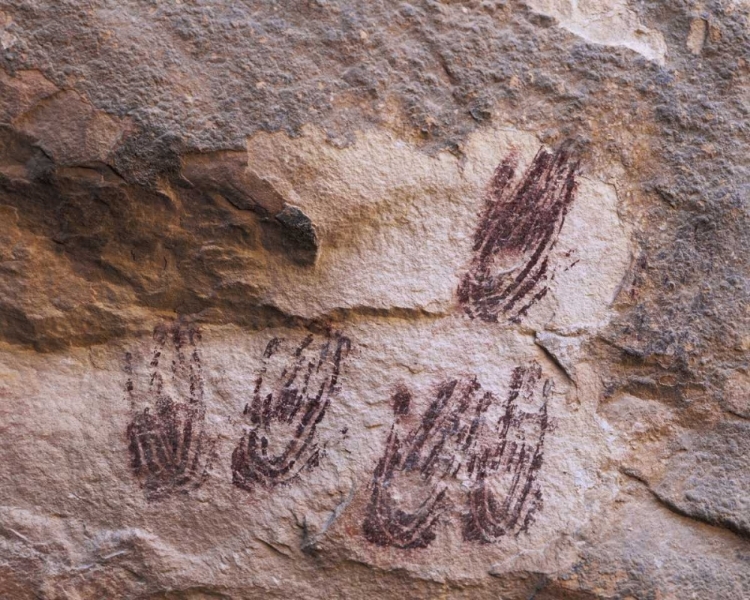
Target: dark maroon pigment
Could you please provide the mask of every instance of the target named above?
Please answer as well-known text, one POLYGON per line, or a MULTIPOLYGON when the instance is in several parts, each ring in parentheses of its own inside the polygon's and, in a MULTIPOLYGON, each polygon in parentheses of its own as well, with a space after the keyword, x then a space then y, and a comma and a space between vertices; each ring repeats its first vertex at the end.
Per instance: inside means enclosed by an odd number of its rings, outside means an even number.
POLYGON ((502 317, 515 322, 525 315, 530 308, 547 294, 550 275, 549 255, 556 242, 568 211, 575 198, 579 161, 568 141, 553 153, 543 149, 539 151, 520 181, 513 183, 518 163, 517 154, 511 154, 497 167, 486 195, 486 205, 475 234, 472 261, 458 288, 458 299, 467 314, 493 323, 502 317))
POLYGON ((518 399, 533 403, 541 372, 540 366, 535 363, 527 367, 518 367, 513 372, 510 391, 498 421, 491 427, 487 422, 487 412, 497 401, 492 393, 483 391, 476 378, 450 379, 436 387, 434 400, 419 418, 413 418, 411 408, 413 397, 405 387, 398 388, 391 399, 395 420, 389 432, 384 453, 377 465, 370 484, 370 498, 361 530, 368 541, 379 546, 406 549, 426 548, 434 540, 439 522, 458 505, 467 506, 462 510, 463 536, 468 541, 492 542, 507 534, 527 531, 542 503, 542 495, 536 478, 543 461, 543 439, 548 426, 546 404, 550 386, 547 380, 542 391, 544 404, 538 412, 530 413, 519 410, 518 399), (468 477, 471 491, 448 494, 461 471, 468 477), (399 494, 409 497, 411 508, 406 507, 399 494))
POLYGON ((333 397, 338 390, 342 364, 351 348, 351 340, 338 334, 329 335, 319 344, 314 343, 314 334, 309 334, 292 352, 278 378, 269 382, 268 365, 283 348, 284 340, 277 338, 270 339, 263 354, 263 365, 258 373, 251 401, 244 407, 244 414, 250 423, 232 455, 233 484, 243 489, 252 490, 257 486, 270 487, 291 481, 304 470, 318 465, 321 449, 317 439, 317 427, 324 419, 333 397))
POLYGON ((155 327, 153 336, 155 347, 150 364, 150 375, 146 390, 137 390, 133 380, 132 354, 126 353, 126 369, 128 376, 126 387, 134 414, 127 430, 131 468, 143 488, 148 499, 153 500, 198 488, 207 478, 207 456, 212 446, 204 430, 205 407, 203 399, 203 382, 201 360, 197 345, 200 340, 200 333, 196 328, 168 322, 155 327), (182 396, 174 399, 165 389, 166 378, 171 378, 173 392, 182 396), (150 405, 140 410, 135 410, 137 400, 145 397, 150 405), (167 349, 171 355, 171 361, 165 356, 167 349))

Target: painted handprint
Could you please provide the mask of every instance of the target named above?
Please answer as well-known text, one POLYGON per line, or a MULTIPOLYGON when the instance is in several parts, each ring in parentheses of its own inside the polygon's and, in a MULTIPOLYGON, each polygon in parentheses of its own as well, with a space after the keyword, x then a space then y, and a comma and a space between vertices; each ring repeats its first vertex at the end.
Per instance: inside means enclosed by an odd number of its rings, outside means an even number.
POLYGON ((575 197, 577 186, 576 178, 579 164, 570 143, 565 143, 553 153, 543 149, 539 151, 521 180, 514 184, 518 160, 516 154, 511 154, 497 167, 487 193, 485 209, 475 233, 472 261, 458 288, 458 300, 470 317, 495 322, 502 316, 514 322, 520 320, 535 303, 546 295, 550 278, 550 253, 556 242, 568 211, 575 197))
POLYGON ((493 426, 488 426, 486 418, 477 432, 474 446, 469 454, 466 471, 472 481, 468 499, 469 508, 463 519, 463 536, 466 541, 493 542, 508 534, 518 534, 527 530, 533 522, 535 513, 542 507, 542 494, 537 477, 543 461, 544 438, 548 427, 547 403, 551 390, 551 380, 542 381, 541 367, 535 362, 527 366, 515 368, 512 375, 510 389, 500 417, 493 426))
POLYGON ((316 343, 314 334, 310 334, 288 354, 289 345, 286 340, 274 338, 267 344, 263 356, 263 364, 257 375, 252 397, 243 410, 249 424, 232 456, 233 483, 242 489, 251 490, 256 486, 270 487, 295 479, 302 470, 317 466, 322 448, 318 441, 317 428, 324 418, 332 400, 339 389, 342 365, 351 348, 350 339, 338 334, 331 334, 316 343))
POLYGON ((384 453, 377 465, 370 484, 371 495, 363 525, 365 539, 376 545, 404 549, 426 548, 434 539, 436 527, 444 513, 453 506, 448 494, 450 481, 462 467, 462 456, 472 447, 481 412, 490 400, 490 395, 482 393, 481 388, 475 379, 465 380, 449 379, 437 387, 434 399, 423 414, 417 418, 412 411, 412 394, 405 388, 399 389, 392 398, 395 421, 389 432, 384 453))
POLYGON ((134 381, 134 367, 131 353, 126 354, 126 370, 128 374, 126 389, 130 400, 133 417, 127 429, 131 469, 140 482, 148 499, 152 500, 198 488, 207 477, 207 459, 212 447, 204 428, 205 413, 201 360, 197 345, 200 340, 200 333, 196 328, 175 323, 157 325, 153 335, 155 345, 148 369, 147 383, 138 387, 134 381))

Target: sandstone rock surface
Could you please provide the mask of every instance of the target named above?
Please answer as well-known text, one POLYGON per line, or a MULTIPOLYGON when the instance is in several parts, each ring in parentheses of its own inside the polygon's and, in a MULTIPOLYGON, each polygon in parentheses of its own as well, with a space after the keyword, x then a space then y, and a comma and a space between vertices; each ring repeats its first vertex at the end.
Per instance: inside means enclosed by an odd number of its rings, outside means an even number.
POLYGON ((748 127, 750 8, 745 2, 444 1, 357 3, 342 1, 187 2, 0 0, 0 599, 490 598, 547 600, 750 599, 750 295, 748 127))

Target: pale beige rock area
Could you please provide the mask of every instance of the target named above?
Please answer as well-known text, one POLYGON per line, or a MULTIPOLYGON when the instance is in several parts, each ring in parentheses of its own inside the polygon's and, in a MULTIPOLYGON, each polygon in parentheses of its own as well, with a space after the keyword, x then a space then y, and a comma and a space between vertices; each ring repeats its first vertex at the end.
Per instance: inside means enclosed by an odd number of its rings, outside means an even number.
MULTIPOLYGON (((603 45, 624 47, 660 64, 664 64, 667 51, 667 46, 662 34, 645 26, 639 22, 637 14, 627 2, 592 0, 533 0, 529 3, 532 9, 556 20, 560 26, 590 42, 603 45)), ((691 32, 687 44, 693 53, 698 53, 703 41, 698 41, 700 24, 691 25, 691 32)))

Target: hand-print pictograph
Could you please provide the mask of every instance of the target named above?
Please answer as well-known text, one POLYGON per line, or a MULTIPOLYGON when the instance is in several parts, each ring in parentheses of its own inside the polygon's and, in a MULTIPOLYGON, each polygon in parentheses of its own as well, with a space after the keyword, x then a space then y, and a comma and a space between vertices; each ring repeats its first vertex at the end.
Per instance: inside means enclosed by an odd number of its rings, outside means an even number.
POLYGON ((140 482, 149 501, 200 487, 207 476, 207 456, 211 454, 212 444, 204 430, 205 408, 203 397, 203 381, 200 356, 197 345, 200 340, 200 333, 196 328, 175 323, 157 325, 153 335, 155 346, 149 366, 148 382, 138 387, 134 381, 134 371, 131 353, 126 354, 126 370, 128 374, 126 389, 130 399, 133 416, 127 430, 132 471, 140 482))
POLYGON ((333 398, 339 389, 342 365, 351 347, 350 339, 338 334, 331 334, 319 341, 310 333, 302 342, 288 352, 290 344, 285 340, 274 338, 267 344, 263 356, 263 364, 257 375, 252 397, 243 410, 249 425, 232 455, 233 484, 249 491, 258 485, 268 487, 290 481, 299 475, 302 470, 317 466, 322 448, 317 439, 317 427, 323 420, 333 398))
POLYGON ((387 438, 385 451, 374 472, 370 487, 371 495, 363 524, 363 532, 366 539, 375 545, 405 549, 425 548, 434 540, 436 527, 443 514, 452 507, 448 494, 448 484, 462 466, 463 455, 471 449, 478 426, 480 414, 488 400, 475 379, 461 381, 451 378, 437 387, 434 399, 424 413, 416 419, 412 412, 412 394, 405 388, 399 389, 392 398, 395 421, 387 438))
POLYGON ((548 426, 547 403, 551 390, 551 380, 542 381, 541 367, 535 362, 527 366, 514 368, 509 394, 504 404, 501 417, 491 427, 484 419, 476 437, 476 442, 469 455, 466 469, 472 483, 468 498, 469 510, 464 516, 463 539, 487 543, 494 542, 506 535, 526 532, 533 522, 535 513, 542 508, 542 494, 537 477, 542 464, 544 439, 548 426))
POLYGON ((570 143, 565 143, 554 153, 541 149, 537 154, 521 180, 513 183, 519 159, 512 153, 497 167, 486 196, 486 205, 475 234, 472 263, 458 286, 458 300, 470 317, 492 322, 504 317, 512 321, 519 321, 535 303, 546 295, 551 276, 549 259, 569 209, 574 200, 577 186, 576 179, 579 163, 570 143))

